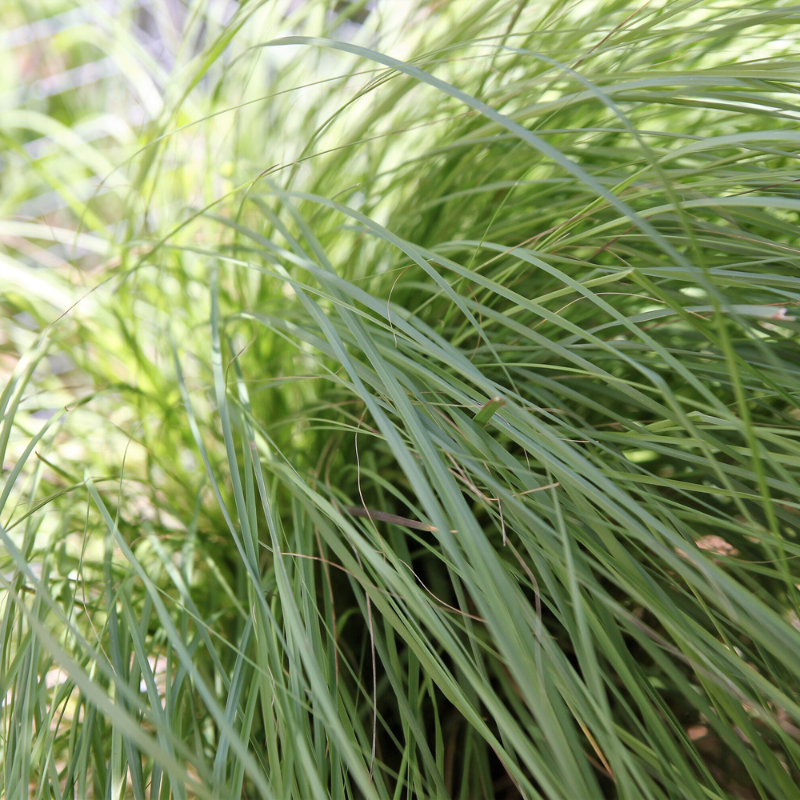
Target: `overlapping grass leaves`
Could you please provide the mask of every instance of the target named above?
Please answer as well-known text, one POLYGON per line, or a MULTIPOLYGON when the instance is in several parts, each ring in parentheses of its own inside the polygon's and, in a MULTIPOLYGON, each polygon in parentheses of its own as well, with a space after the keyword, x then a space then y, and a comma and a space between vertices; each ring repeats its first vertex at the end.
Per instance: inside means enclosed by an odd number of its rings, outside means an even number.
MULTIPOLYGON (((785 798, 797 796, 800 734, 797 535, 798 441, 796 112, 791 9, 773 1, 726 8, 703 2, 636 7, 623 3, 529 6, 515 3, 423 4, 405 21, 398 10, 355 3, 326 18, 322 4, 245 6, 226 24, 200 4, 187 15, 168 70, 149 121, 137 132, 119 113, 117 138, 86 136, 105 87, 41 102, 2 127, 7 150, 4 234, 4 355, 18 360, 3 392, 2 754, 4 796, 267 797, 785 798), (82 201, 66 190, 65 178, 94 181, 95 196, 82 201)), ((135 57, 138 19, 133 11, 114 28, 108 51, 135 57)), ((62 43, 65 60, 87 58, 82 43, 62 43)))

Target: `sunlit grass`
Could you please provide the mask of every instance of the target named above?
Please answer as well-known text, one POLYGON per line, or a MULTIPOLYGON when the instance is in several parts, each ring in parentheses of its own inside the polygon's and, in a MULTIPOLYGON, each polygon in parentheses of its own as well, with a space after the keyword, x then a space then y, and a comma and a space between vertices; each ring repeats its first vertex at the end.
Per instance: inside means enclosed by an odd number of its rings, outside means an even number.
POLYGON ((798 218, 800 207, 796 11, 783 2, 711 3, 548 2, 302 3, 259 3, 6 4, 0 13, 0 328, 2 493, 0 497, 0 796, 7 798, 512 798, 653 800, 800 797, 799 487, 798 218))

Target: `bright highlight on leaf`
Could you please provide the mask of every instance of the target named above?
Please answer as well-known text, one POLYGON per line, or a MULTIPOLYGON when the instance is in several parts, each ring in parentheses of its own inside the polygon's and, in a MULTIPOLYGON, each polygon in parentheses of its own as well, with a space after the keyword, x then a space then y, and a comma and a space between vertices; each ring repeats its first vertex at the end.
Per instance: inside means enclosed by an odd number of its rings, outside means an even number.
POLYGON ((474 418, 475 423, 483 426, 487 425, 496 412, 500 410, 504 406, 506 402, 503 398, 495 397, 481 407, 474 418))

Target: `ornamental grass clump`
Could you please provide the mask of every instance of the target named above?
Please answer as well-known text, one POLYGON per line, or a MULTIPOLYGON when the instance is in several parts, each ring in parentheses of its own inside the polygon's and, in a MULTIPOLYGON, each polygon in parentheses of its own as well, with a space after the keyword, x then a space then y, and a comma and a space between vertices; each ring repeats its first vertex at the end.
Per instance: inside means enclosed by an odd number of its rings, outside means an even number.
POLYGON ((47 2, 38 7, 12 0, 0 11, 0 415, 0 796, 7 798, 147 798, 660 800, 800 798, 800 489, 798 15, 789 3, 465 0, 415 2, 47 2))

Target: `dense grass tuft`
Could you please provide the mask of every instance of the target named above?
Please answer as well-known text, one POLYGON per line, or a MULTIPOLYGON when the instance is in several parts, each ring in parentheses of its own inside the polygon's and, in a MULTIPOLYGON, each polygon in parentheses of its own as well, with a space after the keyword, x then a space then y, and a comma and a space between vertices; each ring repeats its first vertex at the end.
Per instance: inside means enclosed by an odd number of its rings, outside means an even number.
POLYGON ((0 795, 4 798, 213 798, 695 800, 800 798, 800 463, 798 10, 783 1, 514 0, 188 3, 7 0, 0 12, 0 361, 4 377, 0 411, 0 795))

